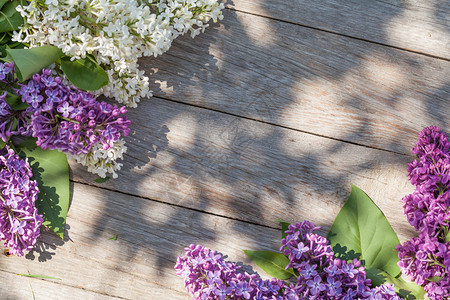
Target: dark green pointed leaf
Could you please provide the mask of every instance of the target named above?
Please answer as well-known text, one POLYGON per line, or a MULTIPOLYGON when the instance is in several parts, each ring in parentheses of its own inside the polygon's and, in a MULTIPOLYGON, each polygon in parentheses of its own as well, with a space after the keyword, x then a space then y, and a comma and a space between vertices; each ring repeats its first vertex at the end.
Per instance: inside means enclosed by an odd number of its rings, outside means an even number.
POLYGON ((11 31, 18 30, 20 26, 24 24, 24 20, 20 14, 15 8, 20 4, 19 1, 6 1, 0 1, 0 5, 2 5, 0 12, 0 32, 6 32, 11 31))
POLYGON ((282 230, 281 235, 283 240, 286 236, 286 235, 285 231, 289 229, 288 228, 290 224, 290 223, 284 221, 278 218, 274 221, 280 222, 281 224, 282 229, 280 230, 282 230))
POLYGON ((22 82, 30 78, 35 74, 41 72, 42 69, 47 67, 63 56, 62 52, 59 48, 52 46, 42 46, 29 49, 6 49, 7 55, 8 55, 7 59, 14 61, 16 74, 20 82, 22 82))
POLYGON ((353 255, 361 260, 366 268, 374 268, 382 270, 395 277, 401 272, 397 265, 398 257, 394 249, 399 243, 398 237, 381 211, 363 191, 352 185, 351 193, 347 201, 338 214, 327 236, 331 246, 336 256, 345 259, 352 259, 348 255, 353 255))
POLYGON ((8 0, 0 0, 0 9, 3 9, 3 6, 10 1, 8 0))
POLYGON ((61 68, 69 80, 77 87, 84 90, 89 91, 93 91, 97 90, 106 85, 109 81, 108 75, 97 63, 94 58, 88 55, 86 58, 71 61, 69 57, 66 56, 61 59, 61 68))
POLYGON ((403 299, 412 300, 424 299, 426 293, 422 287, 418 285, 413 282, 407 282, 400 277, 394 277, 383 271, 375 268, 366 268, 366 276, 372 280, 372 285, 377 286, 381 285, 386 282, 396 285, 395 286, 396 291, 403 299))
POLYGON ((289 279, 291 277, 295 274, 292 268, 286 270, 285 268, 289 262, 289 259, 283 254, 271 251, 261 251, 243 250, 246 255, 262 269, 269 275, 278 279, 283 280, 289 279))
POLYGON ((13 110, 17 111, 21 110, 25 110, 25 109, 30 106, 27 103, 23 102, 22 101, 20 96, 9 93, 8 92, 6 99, 5 99, 6 101, 10 106, 13 110))
POLYGON ((11 60, 11 59, 7 54, 6 50, 10 48, 8 45, 9 44, 4 44, 0 46, 1 57, 1 61, 4 62, 10 62, 11 60))
POLYGON ((69 170, 66 155, 56 150, 44 150, 36 146, 35 139, 31 138, 15 147, 20 155, 27 157, 33 172, 33 177, 38 183, 40 192, 36 204, 39 213, 43 215, 44 220, 43 224, 52 230, 62 238, 64 231, 64 227, 70 199, 69 176, 69 170))
POLYGON ((428 278, 425 280, 432 282, 440 282, 438 281, 442 280, 443 277, 438 276, 434 276, 429 278, 428 278))
POLYGON ((13 120, 13 122, 11 126, 11 130, 14 131, 17 129, 18 121, 18 119, 14 117, 13 120))
POLYGON ((2 45, 9 42, 11 39, 10 35, 9 34, 5 32, 6 33, 1 33, 0 36, 0 44, 2 45))

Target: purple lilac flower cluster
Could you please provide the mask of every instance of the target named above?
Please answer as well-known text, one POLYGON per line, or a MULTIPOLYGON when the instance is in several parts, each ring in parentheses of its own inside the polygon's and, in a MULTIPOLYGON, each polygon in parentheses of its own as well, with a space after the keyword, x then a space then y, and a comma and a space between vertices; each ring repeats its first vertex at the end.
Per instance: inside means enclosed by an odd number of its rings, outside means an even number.
POLYGON ((87 154, 94 144, 100 143, 105 150, 114 147, 114 143, 118 141, 121 134, 128 135, 130 122, 125 115, 127 108, 96 101, 94 95, 64 84, 59 76, 51 76, 51 71, 44 68, 40 74, 35 74, 29 81, 23 84, 18 84, 14 74, 14 63, 0 63, 0 87, 4 91, 0 96, 0 138, 6 142, 11 135, 31 135, 37 138, 37 145, 44 149, 56 149, 74 155, 87 154), (21 97, 22 101, 28 104, 28 108, 21 110, 14 110, 7 101, 6 97, 21 97))
POLYGON ((183 277, 185 282, 185 286, 194 299, 279 299, 298 299, 296 292, 288 286, 282 281, 274 278, 270 280, 262 280, 256 275, 251 275, 247 273, 239 273, 240 266, 229 262, 225 262, 221 255, 200 245, 190 245, 190 247, 185 249, 186 255, 178 257, 176 265, 177 274, 183 277))
POLYGON ((40 227, 43 221, 42 216, 38 214, 35 204, 39 192, 36 180, 30 180, 33 174, 27 161, 19 158, 7 145, 0 152, 0 240, 5 241, 4 246, 9 248, 9 253, 18 256, 22 256, 24 251, 31 250, 40 234, 40 227))
POLYGON ((419 135, 418 141, 412 151, 418 158, 408 164, 408 177, 412 184, 416 186, 415 192, 402 198, 404 205, 404 212, 409 222, 419 234, 414 238, 396 247, 400 259, 399 265, 403 273, 419 285, 423 286, 430 299, 450 299, 450 235, 449 231, 450 215, 450 142, 447 136, 439 127, 432 126, 424 129, 419 135))
POLYGON ((14 96, 6 90, 12 90, 13 86, 16 82, 14 75, 14 63, 12 62, 10 63, 0 63, 0 80, 1 90, 3 91, 0 95, 0 137, 5 143, 11 135, 28 135, 27 129, 28 117, 26 111, 14 111, 5 99, 9 96, 14 96))
POLYGON ((281 251, 288 256, 290 262, 285 268, 293 268, 298 276, 295 284, 290 284, 274 278, 270 280, 262 280, 258 275, 238 272, 239 267, 232 263, 225 262, 222 256, 199 245, 193 245, 185 249, 186 255, 178 258, 176 266, 177 274, 183 277, 188 291, 194 299, 268 299, 279 300, 314 299, 402 299, 396 295, 394 285, 386 284, 372 289, 370 279, 366 278, 365 269, 361 266, 361 262, 356 259, 349 263, 338 259, 333 259, 333 253, 327 239, 312 232, 320 228, 314 226, 311 222, 304 221, 300 223, 291 224, 286 232, 286 237, 282 241, 281 251))
POLYGON ((294 288, 303 299, 401 299, 396 294, 394 286, 387 284, 380 287, 371 288, 371 280, 366 278, 365 268, 361 266, 361 262, 355 259, 351 262, 333 258, 334 254, 326 238, 313 232, 320 229, 310 222, 304 221, 300 223, 291 224, 286 232, 286 237, 281 241, 282 245, 280 251, 288 257, 290 261, 286 268, 293 268, 299 275, 296 284, 294 288))
POLYGON ((50 70, 45 69, 39 74, 35 74, 26 84, 22 84, 18 94, 22 97, 22 101, 30 105, 27 110, 31 115, 30 125, 32 136, 37 138, 37 145, 44 149, 55 149, 75 155, 88 153, 94 144, 101 143, 105 150, 111 148, 121 135, 128 135, 130 122, 125 115, 126 111, 125 107, 119 107, 103 102, 96 101, 94 95, 63 84, 58 76, 53 77, 50 70))

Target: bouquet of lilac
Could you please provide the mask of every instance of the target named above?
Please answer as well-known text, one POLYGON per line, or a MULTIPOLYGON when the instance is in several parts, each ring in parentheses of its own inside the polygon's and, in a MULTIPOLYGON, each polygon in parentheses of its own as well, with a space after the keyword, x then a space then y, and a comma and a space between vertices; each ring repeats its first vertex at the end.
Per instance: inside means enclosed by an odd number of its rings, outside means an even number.
POLYGON ((120 157, 125 150, 121 136, 129 133, 130 122, 125 115, 125 108, 97 101, 93 95, 63 83, 60 77, 52 75, 51 70, 43 69, 41 73, 34 74, 30 80, 19 83, 16 74, 14 62, 0 63, 0 86, 3 92, 0 97, 0 165, 0 239, 13 255, 22 256, 24 252, 33 248, 40 233, 40 225, 46 225, 62 237, 69 200, 69 178, 66 154, 87 166, 88 170, 103 177, 110 172, 114 178, 121 165, 114 159, 120 157), (115 151, 117 155, 108 156, 105 160, 101 153, 115 151), (14 140, 13 136, 23 136, 14 140), (57 178, 51 174, 58 174, 57 178))
POLYGON ((399 265, 403 273, 419 285, 423 286, 430 299, 450 299, 450 232, 449 228, 450 218, 450 142, 445 133, 437 127, 432 126, 424 129, 419 135, 419 139, 412 151, 419 158, 408 165, 408 176, 411 182, 416 188, 413 193, 403 198, 404 204, 404 212, 409 222, 419 234, 415 237, 396 248, 400 260, 399 265))
MULTIPOLYGON (((126 111, 125 107, 117 107, 104 102, 98 102, 93 95, 64 84, 60 77, 51 75, 51 70, 43 69, 41 73, 36 74, 27 82, 18 84, 15 76, 14 63, 0 63, 0 71, 3 78, 0 81, 4 86, 5 92, 0 97, 0 138, 6 143, 10 142, 10 137, 14 135, 32 136, 37 138, 36 145, 44 149, 56 149, 75 157, 89 154, 94 145, 101 144, 103 149, 107 150, 114 147, 120 140, 121 135, 128 135, 130 122, 125 115, 126 111)), ((105 177, 107 172, 112 173, 113 177, 117 176, 115 172, 121 165, 115 161, 108 164, 101 163, 95 168, 90 167, 90 171, 105 177)), ((120 149, 121 155, 126 149, 120 149)))
POLYGON ((99 176, 95 181, 101 183, 112 177, 116 178, 122 164, 118 162, 127 150, 122 137, 128 135, 130 122, 125 115, 127 111, 124 106, 120 107, 95 100, 98 95, 115 98, 119 102, 134 108, 141 98, 151 96, 148 77, 139 68, 138 59, 144 56, 157 56, 168 50, 175 38, 189 32, 193 38, 206 29, 210 20, 216 22, 222 19, 223 4, 215 0, 136 1, 124 0, 90 1, 11 0, 0 2, 0 112, 0 160, 3 165, 0 169, 0 239, 11 254, 22 255, 36 243, 41 225, 47 226, 62 237, 70 198, 68 156, 99 176))
POLYGON ((269 280, 262 280, 257 274, 239 273, 239 267, 233 263, 225 262, 222 256, 199 245, 193 245, 185 249, 186 255, 178 258, 176 266, 177 274, 183 277, 188 291, 194 299, 277 299, 281 300, 310 299, 401 299, 396 294, 394 286, 387 283, 377 287, 371 287, 371 280, 366 278, 366 272, 360 261, 356 259, 350 262, 333 258, 334 254, 327 239, 315 233, 319 228, 314 226, 311 222, 303 221, 304 222, 289 225, 289 229, 285 231, 286 237, 281 241, 282 245, 281 250, 289 259, 286 269, 298 275, 295 283, 288 283, 276 278, 269 280))

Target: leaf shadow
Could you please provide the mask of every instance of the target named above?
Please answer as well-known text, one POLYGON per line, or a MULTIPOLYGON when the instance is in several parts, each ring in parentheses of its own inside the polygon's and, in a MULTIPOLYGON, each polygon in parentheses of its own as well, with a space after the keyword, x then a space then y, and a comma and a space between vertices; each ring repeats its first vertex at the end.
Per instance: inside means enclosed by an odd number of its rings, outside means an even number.
MULTIPOLYGON (((36 243, 35 247, 27 253, 26 258, 31 260, 35 260, 37 256, 39 262, 44 262, 52 258, 55 252, 50 252, 57 249, 58 246, 62 246, 66 241, 70 240, 69 233, 70 226, 66 224, 64 218, 59 217, 62 208, 58 205, 60 201, 60 196, 56 193, 56 188, 45 184, 41 175, 44 171, 37 160, 32 156, 27 156, 22 150, 18 154, 22 159, 27 158, 33 174, 32 179, 38 183, 39 189, 38 197, 36 201, 36 208, 38 209, 38 213, 41 214, 44 220, 50 220, 52 226, 63 229, 60 231, 63 235, 63 239, 59 236, 51 229, 44 225, 41 226, 41 234, 36 243)), ((70 193, 69 206, 73 198, 73 182, 69 186, 70 193)), ((27 145, 21 145, 27 147, 27 145)))
MULTIPOLYGON (((38 184, 39 188, 39 192, 36 204, 39 213, 43 216, 44 220, 51 220, 51 225, 55 227, 63 229, 65 222, 64 218, 60 217, 55 217, 56 215, 59 216, 62 208, 58 205, 60 201, 60 196, 58 195, 54 186, 50 186, 45 184, 41 175, 45 171, 40 166, 39 162, 31 156, 27 156, 29 163, 33 173, 32 179, 36 180, 38 184)), ((20 155, 25 155, 22 151, 20 155)))
MULTIPOLYGON (((355 259, 360 260, 361 258, 361 253, 358 253, 353 250, 354 249, 349 250, 346 246, 342 246, 338 243, 332 247, 332 249, 334 253, 334 257, 339 259, 347 261, 347 262, 352 260, 355 259)), ((360 261, 362 262, 363 265, 364 263, 364 261, 360 261)))
POLYGON ((71 240, 68 234, 71 225, 65 224, 64 231, 64 238, 62 239, 55 233, 50 229, 44 226, 41 227, 41 233, 38 239, 34 248, 28 252, 25 256, 26 259, 33 261, 37 259, 40 262, 45 262, 53 258, 54 255, 56 255, 56 250, 67 242, 71 240))

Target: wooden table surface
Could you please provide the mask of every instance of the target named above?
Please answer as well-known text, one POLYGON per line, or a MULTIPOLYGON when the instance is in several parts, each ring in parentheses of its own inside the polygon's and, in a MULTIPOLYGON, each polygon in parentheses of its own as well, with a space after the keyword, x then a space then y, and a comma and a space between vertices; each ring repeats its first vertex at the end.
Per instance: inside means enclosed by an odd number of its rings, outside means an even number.
POLYGON ((260 269, 249 261, 241 249, 277 250, 281 241, 277 217, 290 222, 309 220, 321 226, 326 233, 349 193, 351 183, 363 189, 383 211, 403 242, 414 233, 402 213, 401 198, 413 190, 406 177, 406 165, 412 158, 410 151, 423 127, 436 124, 450 134, 450 0, 314 1, 298 0, 230 0, 226 5, 223 21, 212 25, 194 40, 187 36, 177 39, 167 53, 159 57, 142 60, 141 65, 150 77, 154 97, 142 100, 137 109, 131 109, 128 114, 133 123, 131 134, 126 140, 128 149, 119 178, 100 184, 93 181, 96 177, 70 161, 73 197, 68 215, 64 241, 49 232, 42 234, 36 249, 23 258, 0 256, 0 299, 34 299, 67 299, 189 299, 181 278, 176 276, 173 268, 177 257, 190 243, 199 243, 228 255, 228 260, 243 263, 262 273, 260 269), (21 277, 18 272, 58 277, 62 280, 40 279, 21 277))

